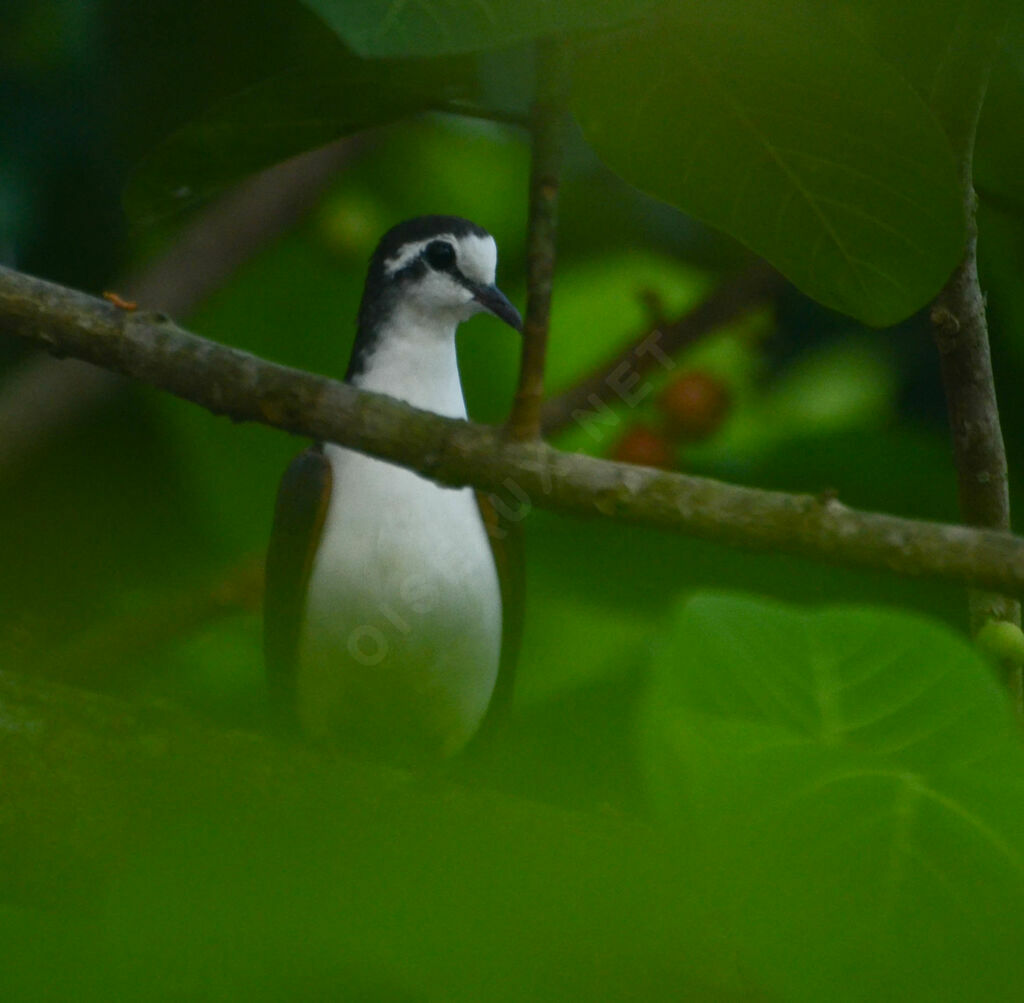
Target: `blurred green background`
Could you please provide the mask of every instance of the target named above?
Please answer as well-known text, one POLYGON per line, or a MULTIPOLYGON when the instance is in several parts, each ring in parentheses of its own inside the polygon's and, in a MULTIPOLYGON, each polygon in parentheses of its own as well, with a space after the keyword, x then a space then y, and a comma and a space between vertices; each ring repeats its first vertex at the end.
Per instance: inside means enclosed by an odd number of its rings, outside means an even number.
MULTIPOLYGON (((263 3, 258 15, 230 3, 124 5, 108 3, 25 2, 10 7, 0 53, 3 160, 0 169, 0 243, 9 265, 89 291, 101 292, 160 255, 192 220, 182 214, 157 224, 130 225, 119 201, 133 170, 157 142, 217 101, 331 46, 326 29, 298 3, 263 3)), ((277 478, 300 443, 270 429, 237 426, 147 388, 117 387, 54 433, 41 432, 0 474, 5 567, 0 582, 3 648, 10 654, 75 643, 85 632, 171 602, 184 590, 207 590, 265 547, 277 478)), ((730 408, 719 428, 701 443, 672 447, 679 468, 745 483, 796 491, 835 490, 847 504, 926 518, 955 519, 955 493, 936 361, 922 315, 884 332, 865 329, 785 289, 770 308, 708 338, 681 357, 672 376, 693 371, 711 374, 727 389, 730 408)), ((456 213, 477 220, 496 234, 501 251, 500 282, 521 305, 528 151, 523 130, 434 114, 376 130, 354 141, 350 158, 312 210, 255 253, 181 322, 198 333, 286 363, 340 376, 346 363, 366 261, 379 235, 396 221, 425 212, 456 213)), ((721 547, 628 527, 587 524, 536 511, 529 520, 530 606, 519 696, 522 714, 631 674, 645 638, 680 592, 724 586, 796 599, 873 599, 924 609, 963 624, 959 590, 721 547)), ((573 134, 564 188, 548 388, 554 395, 609 359, 652 323, 651 299, 671 319, 693 306, 718 278, 748 266, 743 249, 615 179, 573 134)), ((260 671, 254 612, 223 617, 145 654, 135 682, 244 718, 259 703, 260 671)), ((983 204, 983 266, 994 332, 993 351, 1012 471, 1019 468, 1021 399, 1014 389, 1024 365, 1021 326, 1021 216, 983 204)), ((470 411, 478 421, 499 422, 508 412, 517 369, 518 341, 497 323, 482 317, 460 332, 460 358, 470 411)), ((639 406, 561 433, 556 444, 606 455, 633 424, 659 428, 653 393, 639 406)), ((20 377, 28 349, 10 340, 0 345, 4 389, 20 377)), ((658 368, 650 378, 657 388, 667 380, 658 368)))
MULTIPOLYGON (((278 476, 301 443, 269 428, 236 425, 148 388, 112 384, 55 428, 39 427, 2 403, 24 387, 33 361, 23 343, 0 339, 0 412, 25 444, 0 464, 0 634, 2 664, 128 695, 172 700, 228 727, 260 727, 264 716, 258 604, 251 570, 265 548, 278 476)), ((120 201, 134 169, 161 140, 220 100, 332 48, 329 30, 304 6, 283 0, 248 5, 222 0, 6 0, 0 45, 0 261, 89 292, 124 289, 125 278, 159 260, 210 205, 156 222, 129 223, 120 201)), ((536 510, 528 519, 528 608, 514 717, 481 773, 487 785, 572 809, 646 813, 650 800, 635 736, 655 650, 682 596, 709 590, 744 592, 802 603, 867 602, 928 614, 964 630, 967 615, 961 589, 723 546, 611 523, 576 521, 536 510)), ((727 412, 702 441, 668 443, 677 468, 750 485, 816 493, 833 490, 849 505, 920 518, 956 520, 955 485, 937 362, 923 312, 885 331, 865 328, 785 287, 770 304, 687 350, 671 373, 651 376, 657 391, 685 373, 708 375, 727 395, 727 412)), ((351 141, 344 163, 314 205, 253 253, 179 322, 199 334, 279 361, 339 377, 345 368, 367 258, 383 230, 409 216, 433 212, 465 215, 492 231, 500 245, 499 283, 521 306, 529 153, 524 130, 452 116, 424 115, 370 131, 351 141)), ((751 266, 752 256, 732 240, 626 185, 572 132, 564 180, 548 386, 555 395, 610 358, 658 318, 680 316, 724 277, 751 266)), ((994 364, 1013 483, 1024 457, 1024 207, 1017 178, 1001 178, 999 145, 1011 141, 997 121, 982 127, 979 171, 982 281, 988 296, 994 364)), ((480 318, 460 330, 459 352, 470 413, 478 421, 501 422, 510 405, 518 364, 517 338, 492 319, 480 318)), ((553 441, 564 448, 610 455, 637 425, 662 433, 655 394, 595 425, 597 435, 571 426, 553 441)), ((1018 66, 999 64, 991 113, 1006 115, 1022 82, 1018 66)), ((521 83, 496 60, 488 86, 510 107, 523 106, 521 83)))

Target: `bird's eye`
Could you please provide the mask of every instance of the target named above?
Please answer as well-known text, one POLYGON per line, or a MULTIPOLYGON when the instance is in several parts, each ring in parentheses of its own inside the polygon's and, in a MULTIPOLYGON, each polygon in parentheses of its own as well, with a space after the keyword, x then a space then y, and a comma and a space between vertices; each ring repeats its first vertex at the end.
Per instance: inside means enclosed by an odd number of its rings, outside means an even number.
POLYGON ((424 252, 424 256, 427 262, 433 269, 441 271, 451 268, 455 263, 456 257, 454 248, 449 242, 437 240, 428 244, 424 252))

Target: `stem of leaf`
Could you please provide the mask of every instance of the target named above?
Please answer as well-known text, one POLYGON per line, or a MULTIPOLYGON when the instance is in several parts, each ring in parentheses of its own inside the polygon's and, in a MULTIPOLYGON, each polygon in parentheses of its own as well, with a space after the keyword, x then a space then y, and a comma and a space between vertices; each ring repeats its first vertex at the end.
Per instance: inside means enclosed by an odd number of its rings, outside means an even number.
POLYGON ((567 42, 556 39, 539 44, 537 52, 536 91, 531 116, 532 157, 531 162, 529 222, 527 242, 527 302, 519 382, 508 426, 509 437, 521 441, 540 438, 545 362, 556 246, 558 196, 566 131, 571 73, 571 54, 567 42))

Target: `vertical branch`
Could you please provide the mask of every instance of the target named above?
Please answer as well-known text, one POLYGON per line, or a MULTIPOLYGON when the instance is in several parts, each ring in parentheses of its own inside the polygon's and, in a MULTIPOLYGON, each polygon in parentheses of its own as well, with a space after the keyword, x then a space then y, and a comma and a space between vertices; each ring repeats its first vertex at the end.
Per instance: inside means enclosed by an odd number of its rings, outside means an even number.
POLYGON ((516 440, 537 439, 540 435, 545 362, 556 246, 557 206, 566 128, 571 56, 567 42, 555 39, 538 45, 535 95, 531 115, 531 138, 532 150, 527 258, 527 302, 519 382, 508 426, 509 435, 516 440))
POLYGON ((935 340, 939 351, 957 469, 960 512, 965 523, 980 527, 1010 529, 1010 513, 1006 459, 994 386, 984 302, 978 279, 976 256, 976 230, 972 211, 966 256, 936 299, 931 315, 935 340))
MULTIPOLYGON (((939 353, 957 473, 959 504, 962 521, 969 525, 1000 530, 1010 530, 1010 507, 1006 456, 1000 422, 990 354, 984 296, 978 279, 976 201, 972 178, 974 133, 984 93, 983 84, 977 96, 974 119, 966 133, 961 155, 960 176, 963 192, 967 237, 964 258, 932 305, 931 318, 934 337, 939 353)), ((972 588, 968 596, 972 634, 977 634, 989 619, 1021 625, 1021 605, 1015 597, 972 588)), ((1019 711, 1024 709, 1024 678, 1021 664, 1007 665, 1009 686, 1019 711)))

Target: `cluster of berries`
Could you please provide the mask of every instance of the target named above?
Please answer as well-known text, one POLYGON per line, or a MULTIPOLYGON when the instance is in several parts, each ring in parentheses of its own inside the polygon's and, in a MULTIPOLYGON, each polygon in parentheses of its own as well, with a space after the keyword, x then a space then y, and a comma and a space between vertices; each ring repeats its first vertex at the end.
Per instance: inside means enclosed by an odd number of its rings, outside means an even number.
POLYGON ((644 422, 633 424, 618 441, 611 452, 612 459, 634 464, 669 469, 677 465, 678 445, 705 440, 720 427, 730 410, 731 396, 728 388, 719 377, 702 370, 690 370, 673 379, 655 401, 660 420, 660 427, 644 422))

